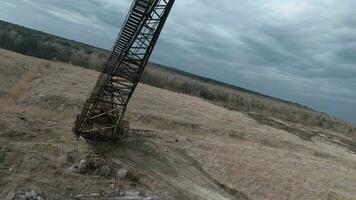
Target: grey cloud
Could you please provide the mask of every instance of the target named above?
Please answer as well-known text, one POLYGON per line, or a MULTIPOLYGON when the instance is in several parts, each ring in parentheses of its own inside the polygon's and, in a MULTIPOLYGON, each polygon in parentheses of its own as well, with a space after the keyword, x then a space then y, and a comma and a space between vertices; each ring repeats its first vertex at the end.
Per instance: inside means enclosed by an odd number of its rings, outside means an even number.
POLYGON ((343 62, 349 64, 355 64, 356 62, 356 44, 355 47, 346 48, 340 49, 340 50, 336 52, 336 56, 340 59, 337 59, 341 62, 343 62))

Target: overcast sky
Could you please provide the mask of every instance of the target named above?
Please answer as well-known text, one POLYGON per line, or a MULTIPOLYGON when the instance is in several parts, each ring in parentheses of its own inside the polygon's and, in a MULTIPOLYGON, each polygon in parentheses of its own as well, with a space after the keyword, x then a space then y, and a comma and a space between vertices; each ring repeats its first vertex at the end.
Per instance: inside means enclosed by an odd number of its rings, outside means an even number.
MULTIPOLYGON (((300 103, 356 123, 356 0, 350 0, 197 0, 176 0, 176 2, 151 59, 152 61, 167 65, 273 96, 300 103)), ((0 0, 0 19, 104 48, 110 49, 131 4, 130 0, 0 0)))

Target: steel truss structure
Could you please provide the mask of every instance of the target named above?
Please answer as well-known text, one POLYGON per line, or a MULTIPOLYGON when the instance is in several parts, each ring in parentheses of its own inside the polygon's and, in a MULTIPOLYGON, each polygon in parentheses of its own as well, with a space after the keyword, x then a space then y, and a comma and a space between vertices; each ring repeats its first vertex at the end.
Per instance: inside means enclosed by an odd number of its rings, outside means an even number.
POLYGON ((116 139, 122 130, 121 126, 128 103, 139 81, 166 20, 175 0, 134 0, 122 28, 120 33, 113 46, 111 54, 90 96, 85 103, 82 112, 78 116, 73 129, 74 134, 90 140, 116 139))

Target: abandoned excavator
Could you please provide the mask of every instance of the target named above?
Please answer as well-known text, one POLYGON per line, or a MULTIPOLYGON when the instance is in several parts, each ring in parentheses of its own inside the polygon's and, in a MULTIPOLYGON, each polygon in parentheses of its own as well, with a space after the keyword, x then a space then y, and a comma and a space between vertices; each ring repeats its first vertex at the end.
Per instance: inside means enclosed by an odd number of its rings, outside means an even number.
POLYGON ((104 67, 90 96, 86 101, 81 112, 78 116, 73 128, 73 132, 77 137, 81 136, 88 140, 114 140, 118 139, 128 126, 123 119, 127 106, 134 91, 140 79, 156 43, 167 18, 174 3, 174 0, 134 0, 120 32, 114 44, 110 55, 104 67))

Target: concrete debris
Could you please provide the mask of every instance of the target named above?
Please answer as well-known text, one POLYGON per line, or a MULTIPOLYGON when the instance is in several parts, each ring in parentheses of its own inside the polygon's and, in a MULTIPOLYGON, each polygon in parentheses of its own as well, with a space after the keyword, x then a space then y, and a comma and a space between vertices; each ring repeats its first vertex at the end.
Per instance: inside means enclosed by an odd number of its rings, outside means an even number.
POLYGON ((71 173, 78 174, 94 174, 102 176, 109 177, 114 173, 111 172, 113 172, 112 168, 104 163, 101 159, 84 159, 80 161, 79 164, 76 164, 71 167, 70 167, 68 171, 71 173))
MULTIPOLYGON (((25 199, 28 200, 32 199, 32 196, 30 192, 26 192, 25 195, 25 199)), ((36 196, 36 198, 37 198, 37 197, 36 196)))
POLYGON ((83 173, 87 172, 89 165, 88 161, 84 159, 80 161, 79 165, 79 169, 81 173, 83 173))
POLYGON ((32 190, 30 192, 31 198, 36 199, 38 199, 38 195, 37 195, 36 191, 32 190))
POLYGON ((37 192, 34 190, 30 190, 32 191, 26 191, 28 192, 22 191, 15 192, 13 191, 9 192, 6 198, 6 200, 45 200, 42 197, 38 196, 37 192))
POLYGON ((98 169, 102 167, 102 166, 106 164, 105 159, 102 158, 95 150, 91 150, 86 157, 86 159, 90 168, 93 169, 98 169))
POLYGON ((80 168, 78 164, 76 164, 72 166, 69 168, 69 171, 70 173, 79 174, 81 173, 80 168))
POLYGON ((117 176, 117 177, 121 179, 125 179, 128 173, 128 170, 124 168, 122 168, 118 171, 117 176))
POLYGON ((145 116, 138 114, 136 115, 135 116, 135 120, 138 121, 140 120, 145 116))
POLYGON ((99 172, 99 175, 103 176, 108 177, 111 175, 112 170, 111 169, 108 165, 103 165, 105 166, 102 166, 99 172))

